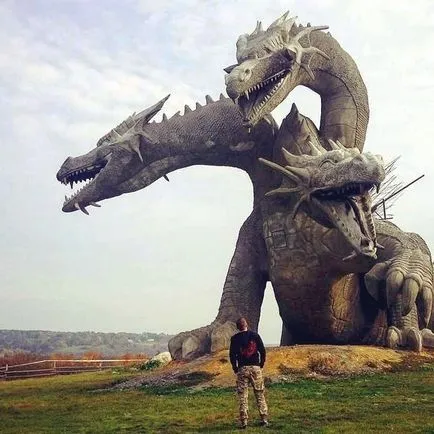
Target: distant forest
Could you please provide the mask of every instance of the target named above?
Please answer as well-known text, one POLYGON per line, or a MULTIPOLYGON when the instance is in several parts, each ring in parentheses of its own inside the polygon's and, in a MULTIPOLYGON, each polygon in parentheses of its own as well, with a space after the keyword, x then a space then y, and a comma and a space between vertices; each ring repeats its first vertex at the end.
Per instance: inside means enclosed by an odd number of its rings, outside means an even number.
POLYGON ((151 356, 163 351, 167 351, 167 344, 172 335, 168 335, 163 333, 126 333, 122 332, 116 333, 107 333, 87 331, 85 332, 61 332, 34 330, 0 330, 0 355, 12 352, 27 352, 37 354, 46 354, 59 353, 80 356, 88 352, 92 352, 99 353, 107 357, 123 355, 128 353, 133 354, 144 354, 151 356))

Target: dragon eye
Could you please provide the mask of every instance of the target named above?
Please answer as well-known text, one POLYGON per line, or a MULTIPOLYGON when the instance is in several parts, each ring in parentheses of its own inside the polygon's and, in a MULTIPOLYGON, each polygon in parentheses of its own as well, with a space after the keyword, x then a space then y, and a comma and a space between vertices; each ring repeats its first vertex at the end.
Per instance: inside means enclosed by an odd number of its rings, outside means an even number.
POLYGON ((325 159, 325 160, 321 162, 319 166, 320 168, 327 164, 332 164, 333 166, 336 162, 331 159, 325 159))

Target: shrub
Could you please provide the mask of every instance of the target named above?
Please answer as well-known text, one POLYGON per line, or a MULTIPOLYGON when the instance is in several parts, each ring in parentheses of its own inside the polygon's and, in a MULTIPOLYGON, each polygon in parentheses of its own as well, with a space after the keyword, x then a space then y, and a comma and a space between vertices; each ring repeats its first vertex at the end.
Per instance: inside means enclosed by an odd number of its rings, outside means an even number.
POLYGON ((158 360, 152 360, 152 359, 147 361, 138 367, 140 368, 138 369, 148 371, 153 370, 160 367, 162 364, 162 362, 158 360))

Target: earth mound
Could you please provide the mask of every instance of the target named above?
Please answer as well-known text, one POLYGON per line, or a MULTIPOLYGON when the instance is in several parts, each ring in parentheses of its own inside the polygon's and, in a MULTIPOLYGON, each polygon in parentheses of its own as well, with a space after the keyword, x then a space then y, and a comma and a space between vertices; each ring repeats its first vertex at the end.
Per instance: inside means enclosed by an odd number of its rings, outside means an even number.
MULTIPOLYGON (((265 384, 284 382, 290 382, 300 378, 312 378, 343 377, 382 372, 388 372, 413 369, 424 364, 434 365, 434 351, 428 351, 417 353, 370 346, 302 345, 295 346, 267 348, 267 358, 264 370, 265 384)), ((183 386, 195 389, 213 387, 233 387, 235 378, 229 361, 228 350, 205 356, 189 362, 173 361, 165 366, 146 373, 115 386, 116 389, 126 389, 146 386, 161 387, 183 386)))

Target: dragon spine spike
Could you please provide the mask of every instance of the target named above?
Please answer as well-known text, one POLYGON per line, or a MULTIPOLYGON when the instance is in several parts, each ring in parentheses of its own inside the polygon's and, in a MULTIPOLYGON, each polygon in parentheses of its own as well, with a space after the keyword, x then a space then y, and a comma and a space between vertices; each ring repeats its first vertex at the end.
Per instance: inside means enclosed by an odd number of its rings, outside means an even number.
POLYGON ((251 36, 258 35, 258 34, 263 32, 262 25, 261 21, 257 21, 256 27, 254 31, 251 34, 251 36))
POLYGON ((269 30, 282 25, 286 19, 289 13, 289 11, 286 11, 282 16, 277 19, 271 24, 270 25, 267 30, 269 30))
POLYGON ((186 104, 184 107, 184 115, 190 112, 192 112, 192 109, 186 104))
POLYGON ((161 110, 164 105, 164 104, 170 96, 170 94, 167 95, 167 96, 162 99, 152 106, 149 107, 137 114, 132 118, 135 122, 136 123, 140 120, 144 120, 146 124, 147 123, 161 110))
POLYGON ((284 37, 285 42, 287 42, 289 37, 289 33, 294 25, 297 18, 297 16, 296 16, 289 19, 282 24, 282 28, 283 32, 282 36, 284 37))
POLYGON ((164 113, 162 119, 163 122, 167 121, 168 119, 167 115, 164 113))
POLYGON ((214 102, 210 95, 206 95, 205 97, 206 103, 207 104, 213 103, 214 102))
POLYGON ((202 107, 202 105, 198 102, 196 102, 196 110, 202 107))
POLYGON ((172 119, 176 117, 179 117, 180 115, 180 111, 178 111, 173 115, 172 116, 170 119, 172 119))
POLYGON ((219 100, 224 100, 225 98, 224 94, 222 93, 220 93, 219 100))

